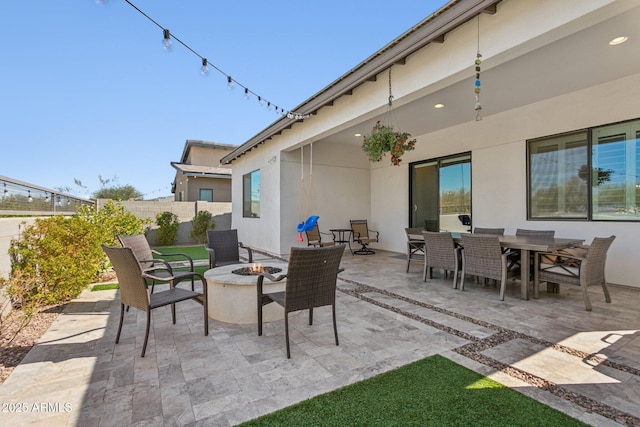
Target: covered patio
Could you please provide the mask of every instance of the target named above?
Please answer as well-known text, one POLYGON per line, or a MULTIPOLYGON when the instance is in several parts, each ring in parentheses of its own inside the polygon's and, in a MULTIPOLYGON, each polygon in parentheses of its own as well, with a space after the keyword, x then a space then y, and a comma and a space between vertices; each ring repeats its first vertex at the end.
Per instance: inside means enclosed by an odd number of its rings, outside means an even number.
POLYGON ((600 288, 590 290, 594 311, 585 311, 580 290, 562 286, 558 294, 541 293, 539 300, 520 300, 518 284, 509 284, 504 302, 499 301, 496 287, 469 283, 464 292, 452 289, 450 282, 436 273, 433 280, 422 282, 422 262, 414 262, 407 274, 405 255, 377 249, 375 254, 364 258, 345 253, 338 282, 337 307, 339 346, 334 344, 330 309, 316 309, 313 326, 308 326, 306 314, 291 316, 292 359, 285 356, 283 321, 266 323, 263 337, 257 337, 256 325, 236 325, 210 320, 210 336, 202 336, 202 308, 193 302, 177 304, 178 322, 172 326, 168 308, 154 312, 152 333, 145 358, 140 356, 146 314, 132 309, 127 315, 120 344, 114 344, 119 314, 118 291, 85 292, 69 306, 0 388, 0 402, 27 403, 28 413, 2 413, 2 426, 43 425, 233 425, 437 353, 594 426, 640 425, 640 336, 639 289, 611 285, 612 304, 605 304, 600 288), (33 411, 33 405, 49 405, 41 411, 33 411))

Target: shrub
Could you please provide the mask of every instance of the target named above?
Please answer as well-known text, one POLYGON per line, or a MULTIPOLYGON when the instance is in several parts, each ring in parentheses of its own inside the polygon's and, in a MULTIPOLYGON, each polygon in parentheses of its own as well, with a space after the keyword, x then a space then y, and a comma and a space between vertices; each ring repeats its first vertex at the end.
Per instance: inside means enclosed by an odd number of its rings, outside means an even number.
POLYGON ((190 233, 191 237, 195 239, 199 243, 207 243, 207 231, 215 228, 215 223, 212 218, 212 214, 207 211, 199 211, 193 219, 192 222, 192 229, 190 233))
POLYGON ((167 211, 156 214, 156 224, 159 226, 156 234, 156 243, 160 245, 167 246, 171 245, 176 241, 179 225, 178 218, 176 214, 167 211))
POLYGON ((124 234, 141 233, 144 229, 144 221, 112 202, 108 202, 100 211, 87 207, 81 207, 72 217, 58 216, 36 219, 35 224, 26 226, 19 239, 12 239, 9 251, 11 262, 11 275, 4 284, 13 302, 30 310, 39 306, 64 303, 74 298, 102 272, 108 267, 108 261, 100 245, 104 243, 110 245, 117 244, 117 235, 124 234))

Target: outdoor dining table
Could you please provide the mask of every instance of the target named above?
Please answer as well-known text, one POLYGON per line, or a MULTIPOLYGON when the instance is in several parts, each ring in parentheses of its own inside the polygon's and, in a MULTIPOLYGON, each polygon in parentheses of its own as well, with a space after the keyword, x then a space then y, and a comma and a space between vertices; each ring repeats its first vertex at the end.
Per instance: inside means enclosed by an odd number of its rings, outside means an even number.
MULTIPOLYGON (((531 252, 547 252, 582 244, 584 239, 535 236, 498 235, 501 247, 511 249, 520 250, 521 258, 521 299, 529 300, 529 291, 531 283, 530 276, 530 267, 529 258, 531 252)), ((459 234, 453 233, 455 243, 461 243, 461 239, 459 234)))
MULTIPOLYGON (((529 300, 529 289, 531 285, 529 257, 531 252, 547 252, 582 244, 585 239, 571 238, 562 238, 534 236, 498 235, 501 247, 504 248, 519 250, 521 255, 521 299, 529 300)), ((457 244, 461 244, 460 233, 452 233, 454 240, 457 244)), ((414 235, 420 240, 423 236, 414 235)))

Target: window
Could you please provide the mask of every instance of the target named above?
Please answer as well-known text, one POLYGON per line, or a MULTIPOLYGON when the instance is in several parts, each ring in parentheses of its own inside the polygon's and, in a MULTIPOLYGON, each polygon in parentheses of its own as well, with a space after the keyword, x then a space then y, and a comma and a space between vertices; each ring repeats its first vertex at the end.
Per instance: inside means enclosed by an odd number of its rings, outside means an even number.
POLYGON ((467 231, 469 226, 463 224, 460 215, 471 215, 471 154, 463 154, 450 157, 429 160, 410 164, 410 223, 412 227, 424 226, 426 230, 433 231, 445 230, 450 231, 467 231))
POLYGON ((211 189, 200 189, 199 192, 199 198, 198 200, 202 201, 213 202, 213 190, 211 189))
POLYGON ((608 125, 563 135, 528 141, 528 219, 566 219, 632 221, 640 221, 640 119, 635 121, 608 125))
POLYGON ((260 218, 260 170, 243 175, 243 217, 247 217, 260 218))

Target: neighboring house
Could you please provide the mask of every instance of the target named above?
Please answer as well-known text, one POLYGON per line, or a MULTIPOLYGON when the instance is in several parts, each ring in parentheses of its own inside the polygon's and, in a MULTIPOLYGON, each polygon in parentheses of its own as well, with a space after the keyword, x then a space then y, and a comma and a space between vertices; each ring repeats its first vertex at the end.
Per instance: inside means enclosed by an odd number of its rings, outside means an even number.
POLYGON ((607 281, 640 288, 639 238, 640 234, 640 23, 640 3, 636 0, 453 0, 295 108, 293 112, 311 117, 283 117, 221 159, 223 164, 233 164, 233 224, 245 244, 277 254, 287 254, 292 246, 298 246, 296 225, 311 214, 319 215, 321 230, 348 227, 349 219, 368 219, 371 228, 380 231, 379 249, 405 252, 405 226, 427 226, 433 229, 456 229, 449 215, 467 211, 476 227, 504 227, 512 235, 516 228, 555 229, 557 237, 580 237, 589 243, 594 236, 618 235, 607 257, 607 281), (387 113, 390 68, 396 127, 417 137, 416 149, 405 153, 399 166, 392 166, 388 154, 381 162, 371 163, 361 148, 363 136, 387 113), (476 121, 476 52, 481 51, 481 121, 476 121), (313 149, 313 190, 309 192, 311 154, 313 149), (610 41, 623 36, 629 39, 624 43, 611 46, 610 41), (304 152, 301 186, 301 147, 304 152))
POLYGON ((170 162, 176 170, 176 176, 172 186, 172 191, 175 195, 174 200, 179 201, 231 202, 232 197, 231 186, 231 166, 220 166, 220 159, 234 150, 238 146, 193 140, 186 140, 180 162, 170 162))

